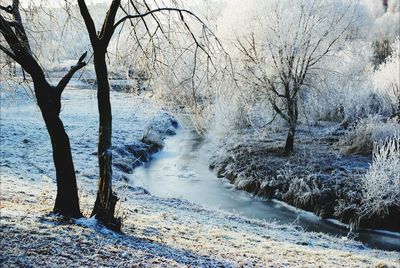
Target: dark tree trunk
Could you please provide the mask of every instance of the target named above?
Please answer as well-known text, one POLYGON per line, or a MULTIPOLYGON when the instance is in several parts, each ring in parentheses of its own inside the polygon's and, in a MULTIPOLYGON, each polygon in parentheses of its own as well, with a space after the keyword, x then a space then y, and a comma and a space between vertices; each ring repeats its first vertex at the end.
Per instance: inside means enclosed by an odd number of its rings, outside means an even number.
POLYGON ((83 54, 78 61, 59 82, 56 86, 51 86, 46 79, 43 70, 31 50, 28 37, 23 24, 19 9, 19 0, 14 0, 11 7, 7 7, 7 12, 11 14, 15 21, 9 22, 0 14, 0 32, 8 44, 10 49, 0 46, 0 50, 16 62, 18 62, 25 71, 31 75, 34 86, 35 95, 49 134, 50 135, 53 152, 53 158, 56 170, 57 188, 57 195, 54 208, 54 212, 59 213, 68 217, 81 217, 75 172, 68 135, 66 133, 62 122, 59 116, 61 108, 61 94, 76 71, 82 68, 86 65, 84 59, 87 53, 83 54), (18 27, 13 26, 17 22, 18 27))
POLYGON ((289 128, 285 145, 285 153, 289 155, 289 154, 293 153, 294 149, 294 142, 296 126, 295 124, 291 124, 289 127, 289 128))
POLYGON ((39 79, 34 79, 35 95, 49 134, 50 135, 53 152, 53 158, 56 170, 57 188, 57 195, 54 208, 54 212, 61 214, 68 217, 81 217, 76 179, 75 171, 73 163, 69 139, 65 131, 64 126, 59 116, 61 105, 61 94, 56 93, 56 89, 47 83, 44 77, 39 79))
POLYGON ((113 0, 107 13, 100 31, 97 31, 95 24, 84 0, 78 0, 79 9, 84 20, 94 52, 94 63, 98 87, 98 91, 97 95, 98 99, 99 121, 99 140, 98 149, 99 171, 100 175, 97 196, 94 208, 92 212, 92 216, 94 215, 105 225, 112 229, 119 231, 121 227, 121 220, 114 217, 116 203, 118 199, 112 188, 112 145, 111 141, 112 135, 112 114, 110 100, 110 88, 108 78, 107 64, 105 59, 108 46, 114 32, 115 28, 114 22, 121 3, 121 0, 113 0))
MULTIPOLYGON (((288 155, 294 152, 294 142, 296 127, 297 126, 298 114, 297 100, 296 96, 293 98, 287 98, 287 105, 288 115, 287 113, 288 118, 289 128, 285 145, 285 153, 288 155)), ((290 96, 289 93, 288 96, 290 96)))
POLYGON ((116 203, 118 200, 117 195, 113 193, 112 186, 112 145, 111 141, 112 135, 112 114, 110 100, 110 88, 108 80, 108 73, 105 58, 105 52, 103 53, 101 49, 97 48, 100 52, 95 51, 94 62, 97 80, 98 90, 97 94, 99 115, 99 137, 98 150, 99 172, 100 176, 97 196, 94 208, 91 215, 93 215, 111 229, 120 230, 121 226, 121 220, 114 217, 116 203))

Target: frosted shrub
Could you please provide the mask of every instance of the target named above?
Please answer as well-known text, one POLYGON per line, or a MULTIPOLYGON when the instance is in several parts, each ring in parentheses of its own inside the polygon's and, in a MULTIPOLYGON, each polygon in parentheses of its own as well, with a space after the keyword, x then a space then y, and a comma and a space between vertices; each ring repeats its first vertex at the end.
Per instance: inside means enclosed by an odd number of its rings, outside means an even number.
MULTIPOLYGON (((397 39, 392 45, 392 54, 380 65, 376 69, 368 63, 371 58, 371 52, 364 42, 355 42, 349 46, 347 50, 342 52, 353 56, 349 57, 342 56, 341 59, 346 59, 341 63, 332 62, 331 64, 337 65, 337 70, 342 74, 334 79, 328 79, 327 91, 332 92, 328 101, 321 102, 323 109, 319 109, 325 111, 326 109, 339 108, 343 110, 343 114, 347 123, 351 123, 361 118, 382 116, 387 118, 399 115, 400 103, 400 90, 399 63, 400 55, 399 51, 400 41, 397 39), (359 52, 354 49, 361 48, 359 52)), ((313 103, 318 103, 318 95, 313 103)), ((319 107, 319 105, 311 105, 319 107)), ((372 148, 370 147, 370 153, 372 148)))
POLYGON ((372 68, 366 69, 373 55, 373 52, 369 43, 363 40, 348 41, 341 51, 337 53, 335 57, 326 62, 326 66, 335 72, 324 72, 319 74, 320 78, 313 82, 321 90, 307 90, 306 97, 302 98, 301 109, 300 116, 308 117, 310 121, 328 120, 341 122, 345 117, 351 120, 352 118, 363 117, 370 111, 367 99, 370 94, 373 84, 370 78, 372 72, 372 68))
POLYGON ((361 2, 368 10, 371 16, 376 19, 385 14, 384 6, 383 6, 381 1, 369 0, 362 0, 361 2))
POLYGON ((362 189, 361 212, 361 216, 372 215, 377 215, 384 216, 388 214, 389 208, 394 207, 400 208, 400 134, 376 146, 373 155, 373 162, 368 171, 365 175, 361 183, 362 189))
POLYGON ((342 138, 339 142, 340 149, 346 153, 357 154, 362 154, 366 155, 370 154, 373 150, 374 143, 379 143, 386 139, 394 137, 400 133, 400 125, 397 118, 386 120, 379 116, 371 116, 361 120, 351 129, 349 133, 342 138))
POLYGON ((400 38, 398 37, 392 45, 392 54, 387 58, 385 62, 380 65, 373 75, 373 79, 374 85, 377 90, 383 94, 387 94, 390 100, 393 107, 394 113, 400 113, 400 75, 399 77, 400 69, 400 38))

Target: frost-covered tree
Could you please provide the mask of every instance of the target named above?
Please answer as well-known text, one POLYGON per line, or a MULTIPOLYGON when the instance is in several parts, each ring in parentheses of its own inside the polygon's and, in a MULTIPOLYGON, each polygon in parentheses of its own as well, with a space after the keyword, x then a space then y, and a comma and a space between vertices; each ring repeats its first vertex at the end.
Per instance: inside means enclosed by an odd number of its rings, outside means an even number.
POLYGON ((178 12, 163 12, 157 14, 158 21, 146 17, 146 26, 142 20, 135 21, 135 28, 126 25, 116 34, 109 47, 110 65, 113 69, 126 74, 127 79, 133 79, 138 85, 133 90, 146 90, 151 92, 154 99, 161 101, 164 106, 168 107, 170 111, 188 114, 195 128, 199 133, 204 132, 209 125, 213 114, 212 109, 218 88, 224 81, 223 77, 228 73, 229 63, 227 56, 218 40, 207 25, 213 25, 215 10, 209 11, 210 6, 203 2, 200 6, 190 3, 184 3, 184 8, 190 10, 195 14, 206 14, 205 17, 210 17, 206 21, 200 22, 198 17, 185 15, 185 23, 183 23, 178 12), (157 35, 146 34, 149 30, 157 35))
POLYGON ((57 196, 55 201, 54 212, 71 217, 80 217, 81 215, 79 204, 75 171, 71 153, 70 142, 60 117, 61 107, 61 96, 64 90, 74 73, 86 65, 84 61, 86 53, 81 56, 76 64, 72 66, 62 79, 55 85, 51 85, 46 78, 44 71, 31 47, 29 36, 25 28, 20 10, 20 4, 18 0, 13 0, 7 5, 0 5, 0 30, 1 36, 0 51, 21 66, 25 72, 29 74, 32 79, 36 99, 46 125, 51 141, 57 181, 57 196))
POLYGON ((288 130, 285 147, 285 152, 289 154, 294 151, 294 140, 299 114, 299 98, 303 98, 302 92, 306 89, 314 89, 317 84, 313 83, 320 73, 328 71, 324 63, 340 49, 340 45, 347 36, 355 20, 355 5, 350 2, 337 1, 307 0, 296 1, 288 0, 283 1, 269 0, 260 4, 259 11, 253 19, 251 32, 242 37, 238 38, 237 43, 243 68, 240 75, 244 84, 253 89, 259 98, 267 99, 275 113, 287 122, 288 130))

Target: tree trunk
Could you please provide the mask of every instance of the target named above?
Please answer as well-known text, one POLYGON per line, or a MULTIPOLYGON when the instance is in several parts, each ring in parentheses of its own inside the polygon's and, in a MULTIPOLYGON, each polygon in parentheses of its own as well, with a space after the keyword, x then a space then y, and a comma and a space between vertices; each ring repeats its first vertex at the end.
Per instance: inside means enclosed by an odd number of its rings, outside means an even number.
POLYGON ((34 86, 35 95, 50 137, 53 151, 53 158, 56 170, 57 190, 57 195, 54 208, 54 212, 59 213, 68 217, 81 217, 75 172, 68 135, 66 133, 62 122, 59 116, 61 108, 61 95, 66 86, 74 73, 87 64, 83 60, 87 53, 83 54, 76 65, 72 66, 68 72, 60 81, 58 85, 54 87, 49 84, 46 79, 43 70, 34 56, 30 47, 29 40, 24 27, 19 10, 19 0, 14 0, 7 12, 12 14, 14 20, 12 24, 6 20, 0 14, 0 32, 11 50, 9 50, 2 46, 1 50, 20 65, 25 71, 31 75, 34 86))
POLYGON ((114 217, 115 207, 118 197, 113 193, 112 186, 112 145, 111 141, 112 135, 112 114, 110 100, 110 88, 108 80, 108 73, 105 58, 105 54, 101 51, 97 53, 95 49, 94 62, 97 80, 98 88, 97 96, 98 100, 99 120, 99 137, 98 150, 99 172, 100 175, 97 196, 94 208, 92 212, 92 216, 96 215, 96 218, 108 227, 115 230, 119 231, 121 227, 121 220, 114 217))
POLYGON ((43 76, 42 78, 34 80, 35 95, 49 134, 50 135, 53 152, 53 158, 56 170, 57 188, 57 195, 54 208, 54 212, 58 213, 64 216, 78 218, 82 216, 79 205, 79 200, 76 179, 75 171, 73 163, 70 144, 68 136, 65 131, 64 126, 59 116, 61 105, 61 94, 55 94, 55 88, 49 85, 43 76))
MULTIPOLYGON (((294 152, 294 142, 296 127, 297 126, 298 114, 297 98, 296 95, 294 98, 287 97, 288 113, 288 118, 289 128, 285 146, 285 153, 288 155, 294 152)), ((287 95, 290 96, 290 94, 287 95)))
POLYGON ((293 153, 294 149, 294 141, 296 126, 296 124, 291 123, 289 126, 289 128, 285 145, 285 153, 288 155, 292 153, 293 153))

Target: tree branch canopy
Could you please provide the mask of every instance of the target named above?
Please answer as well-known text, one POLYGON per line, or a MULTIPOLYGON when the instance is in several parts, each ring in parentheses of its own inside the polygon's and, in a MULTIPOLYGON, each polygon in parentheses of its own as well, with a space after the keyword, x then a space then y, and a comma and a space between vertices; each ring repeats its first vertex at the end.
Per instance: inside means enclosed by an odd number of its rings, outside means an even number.
POLYGON ((141 14, 131 15, 127 15, 122 18, 116 23, 115 22, 114 29, 115 29, 122 23, 126 20, 129 19, 133 19, 147 17, 145 16, 151 15, 158 12, 166 11, 170 11, 179 12, 180 14, 185 13, 186 13, 192 16, 198 20, 198 21, 204 25, 206 24, 196 15, 192 12, 188 10, 184 9, 174 8, 170 8, 166 7, 164 8, 159 8, 147 11, 147 12, 141 14))

